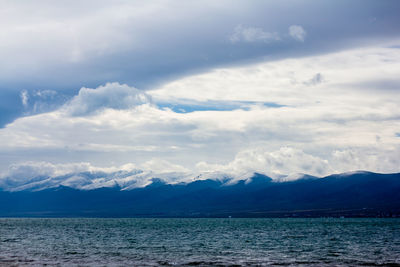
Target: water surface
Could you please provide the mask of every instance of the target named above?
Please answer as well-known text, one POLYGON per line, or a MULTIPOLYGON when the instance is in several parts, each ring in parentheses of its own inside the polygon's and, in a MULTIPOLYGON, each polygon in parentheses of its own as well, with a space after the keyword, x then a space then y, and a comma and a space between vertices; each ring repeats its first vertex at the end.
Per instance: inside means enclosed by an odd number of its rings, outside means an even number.
POLYGON ((366 266, 383 265, 400 266, 400 219, 394 219, 86 219, 82 218, 72 219, 5 219, 0 219, 0 266, 5 265, 31 266, 38 265, 67 266, 122 266, 131 265, 146 266, 169 265, 198 265, 202 266, 217 265, 253 266, 276 265, 303 265, 366 266))

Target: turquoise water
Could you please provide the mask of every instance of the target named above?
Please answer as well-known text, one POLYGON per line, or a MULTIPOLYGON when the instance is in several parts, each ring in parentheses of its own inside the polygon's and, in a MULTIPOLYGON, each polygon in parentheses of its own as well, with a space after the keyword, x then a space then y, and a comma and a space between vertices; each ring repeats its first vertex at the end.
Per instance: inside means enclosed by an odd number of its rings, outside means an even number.
POLYGON ((352 266, 385 265, 400 266, 400 219, 394 219, 82 219, 6 219, 0 219, 0 266, 7 265, 30 266, 34 265, 69 266, 121 266, 196 265, 200 266, 221 265, 249 266, 280 265, 312 265, 316 266, 327 265, 352 266))

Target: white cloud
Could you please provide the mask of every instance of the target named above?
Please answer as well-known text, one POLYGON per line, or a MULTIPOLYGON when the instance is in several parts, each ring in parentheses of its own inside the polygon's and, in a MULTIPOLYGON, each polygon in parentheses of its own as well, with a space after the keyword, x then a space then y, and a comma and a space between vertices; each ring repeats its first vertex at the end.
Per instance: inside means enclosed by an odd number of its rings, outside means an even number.
POLYGON ((235 27, 234 32, 230 37, 229 39, 232 43, 243 42, 251 43, 256 42, 262 42, 267 43, 280 40, 280 37, 278 33, 274 32, 265 32, 262 28, 252 27, 244 27, 243 25, 239 25, 235 27))
POLYGON ((166 160, 154 159, 139 167, 131 163, 120 166, 114 166, 106 168, 93 166, 89 163, 54 164, 47 162, 28 162, 16 164, 12 164, 7 170, 0 175, 0 188, 11 191, 28 190, 41 190, 60 186, 67 186, 79 189, 93 189, 103 187, 110 187, 119 186, 123 189, 130 189, 145 186, 151 183, 153 178, 161 178, 168 183, 185 182, 191 181, 192 177, 188 174, 186 169, 181 166, 167 162, 166 160))
POLYGON ((190 170, 184 167, 159 158, 154 158, 140 165, 129 163, 121 166, 97 167, 85 162, 78 163, 56 164, 45 162, 27 162, 10 165, 6 171, 0 174, 0 188, 11 191, 26 190, 40 190, 62 186, 67 186, 83 190, 119 186, 123 190, 127 190, 148 185, 156 178, 160 178, 167 183, 171 184, 182 183, 188 183, 196 180, 213 179, 233 183, 239 180, 245 180, 252 177, 255 172, 265 174, 277 181, 286 181, 301 178, 303 174, 307 174, 321 177, 335 173, 340 173, 359 170, 367 170, 377 172, 398 172, 398 159, 400 155, 400 148, 391 151, 373 148, 355 148, 333 152, 327 159, 312 155, 294 147, 283 147, 274 151, 262 146, 241 150, 237 153, 232 161, 224 164, 215 164, 202 161, 197 163, 195 169, 190 170))
POLYGON ((384 47, 375 47, 363 48, 318 56, 283 60, 233 68, 220 68, 201 74, 190 76, 165 84, 158 88, 149 92, 155 101, 175 102, 180 99, 200 101, 242 101, 273 102, 285 105, 296 106, 308 104, 315 105, 316 101, 322 102, 321 108, 334 104, 342 104, 350 107, 357 99, 358 108, 367 108, 377 101, 385 103, 386 100, 394 104, 393 95, 397 96, 397 92, 393 90, 387 90, 383 87, 375 90, 360 88, 360 84, 364 85, 376 81, 398 81, 398 70, 400 66, 400 49, 388 48, 384 47), (318 87, 306 86, 310 82, 320 82, 318 87))
POLYGON ((0 160, 3 167, 9 165, 13 157, 23 161, 35 160, 46 161, 50 152, 60 163, 90 160, 91 164, 99 166, 115 166, 133 162, 144 169, 155 169, 158 173, 185 172, 194 172, 197 162, 207 162, 204 169, 243 173, 258 170, 277 175, 298 172, 313 174, 348 171, 359 169, 384 172, 399 171, 399 160, 400 139, 396 135, 400 128, 399 90, 361 86, 376 81, 388 80, 396 81, 400 67, 400 50, 394 48, 372 47, 319 56, 278 61, 226 69, 217 69, 206 73, 183 78, 146 93, 131 87, 114 83, 94 89, 82 89, 81 93, 63 107, 54 111, 18 119, 0 130, 0 160), (170 109, 156 107, 148 95, 156 102, 178 103, 217 101, 222 105, 236 101, 247 104, 237 106, 232 110, 219 111, 213 110, 178 113, 170 109), (250 152, 239 152, 260 146, 253 159, 250 152), (293 159, 290 164, 280 165, 287 158, 293 159), (350 151, 357 156, 352 158, 342 151, 350 151), (273 159, 266 169, 261 165, 273 159), (298 159, 303 157, 309 161, 310 165, 298 159), (273 107, 262 102, 281 104, 273 107), (244 161, 247 156, 253 161, 244 161), (174 168, 181 165, 183 169, 174 168), (256 159, 260 156, 260 164, 256 159))
POLYGON ((81 88, 78 95, 76 96, 63 107, 71 114, 75 116, 91 114, 92 113, 106 108, 117 109, 130 109, 136 106, 144 104, 151 104, 152 102, 151 97, 142 91, 124 84, 114 83, 108 83, 95 89, 87 88, 81 88))
POLYGON ((305 41, 305 38, 307 34, 303 27, 299 25, 291 25, 289 28, 289 35, 294 39, 298 41, 303 42, 305 41))
POLYGON ((383 148, 377 147, 356 147, 333 151, 332 154, 331 165, 336 166, 337 172, 343 172, 351 170, 370 170, 375 172, 390 173, 395 173, 400 171, 398 167, 400 163, 400 146, 394 146, 388 149, 383 148))
POLYGON ((212 164, 205 162, 199 162, 196 167, 199 173, 217 173, 221 179, 221 173, 236 180, 250 178, 254 172, 265 174, 276 180, 281 180, 296 179, 302 177, 297 174, 306 174, 318 177, 322 177, 330 174, 361 170, 366 170, 374 172, 389 173, 399 172, 400 145, 393 149, 382 149, 378 147, 354 147, 341 150, 333 150, 330 155, 325 155, 325 158, 307 153, 299 149, 291 147, 282 147, 278 150, 272 151, 265 147, 260 147, 245 149, 237 153, 232 161, 225 164, 212 164))
POLYGON ((20 96, 22 104, 25 108, 29 105, 28 104, 29 96, 27 91, 26 90, 22 90, 20 93, 20 96))
POLYGON ((2 173, 0 176, 0 186, 5 189, 10 190, 22 190, 31 187, 35 187, 41 184, 45 188, 50 186, 59 185, 64 181, 62 180, 54 180, 55 177, 66 175, 72 173, 89 172, 93 172, 94 168, 88 163, 62 164, 52 164, 48 162, 34 162, 32 161, 23 163, 10 165, 7 171, 2 173))
POLYGON ((147 161, 141 165, 142 168, 148 171, 152 171, 152 172, 161 174, 162 173, 174 173, 179 172, 181 173, 190 172, 190 170, 179 165, 168 162, 168 161, 156 158, 150 159, 152 160, 147 161))
POLYGON ((327 160, 322 159, 305 153, 301 150, 289 147, 283 147, 276 151, 270 151, 264 147, 258 147, 241 151, 235 156, 234 160, 225 165, 217 164, 209 164, 205 162, 201 162, 196 165, 198 169, 204 172, 221 172, 226 173, 230 176, 239 179, 251 177, 254 172, 263 173, 273 178, 278 179, 289 174, 303 173, 321 177, 322 176, 330 173, 333 171, 327 160))
POLYGON ((52 98, 57 95, 57 92, 53 90, 36 90, 34 94, 40 98, 44 99, 51 98, 52 98))

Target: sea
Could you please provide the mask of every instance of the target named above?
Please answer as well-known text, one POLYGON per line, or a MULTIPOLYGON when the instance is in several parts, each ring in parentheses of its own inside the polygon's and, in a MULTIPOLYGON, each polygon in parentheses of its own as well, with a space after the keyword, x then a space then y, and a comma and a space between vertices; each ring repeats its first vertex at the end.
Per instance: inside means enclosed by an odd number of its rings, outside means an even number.
POLYGON ((219 266, 400 266, 400 219, 358 218, 267 218, 263 219, 225 218, 111 218, 1 218, 0 223, 0 266, 219 266))

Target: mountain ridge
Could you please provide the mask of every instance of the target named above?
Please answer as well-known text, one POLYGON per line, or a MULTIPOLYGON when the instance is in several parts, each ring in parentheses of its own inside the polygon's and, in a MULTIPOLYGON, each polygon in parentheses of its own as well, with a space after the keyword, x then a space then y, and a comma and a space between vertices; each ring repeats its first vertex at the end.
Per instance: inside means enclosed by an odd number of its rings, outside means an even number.
POLYGON ((240 180, 233 184, 229 184, 226 180, 199 180, 188 183, 169 184, 161 179, 153 179, 150 185, 129 190, 122 190, 117 184, 113 187, 106 187, 90 190, 80 190, 65 186, 61 186, 39 191, 20 191, 14 192, 0 191, 0 216, 5 217, 159 217, 291 217, 350 216, 355 217, 400 216, 400 173, 388 174, 383 174, 368 172, 353 172, 349 173, 331 175, 321 178, 307 177, 292 181, 276 181, 262 174, 255 174, 247 180, 240 180))

